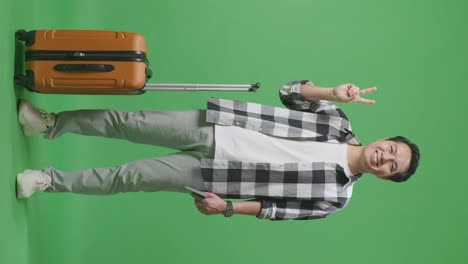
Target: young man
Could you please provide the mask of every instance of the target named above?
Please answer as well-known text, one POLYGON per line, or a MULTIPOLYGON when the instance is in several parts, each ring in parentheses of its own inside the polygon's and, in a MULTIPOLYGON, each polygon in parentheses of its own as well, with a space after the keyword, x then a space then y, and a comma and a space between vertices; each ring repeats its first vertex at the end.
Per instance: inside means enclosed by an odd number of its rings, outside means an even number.
POLYGON ((280 220, 289 219, 315 219, 325 217, 345 207, 351 196, 354 183, 365 173, 371 173, 382 179, 397 182, 405 181, 415 172, 419 162, 419 151, 416 145, 402 137, 380 140, 363 147, 352 132, 347 116, 335 105, 327 101, 352 102, 375 104, 373 100, 365 99, 360 96, 375 91, 375 87, 362 90, 351 84, 345 84, 332 88, 320 88, 308 81, 293 81, 283 86, 280 91, 280 99, 288 109, 244 102, 209 98, 207 110, 118 112, 113 110, 82 110, 50 114, 35 107, 27 101, 21 101, 19 107, 19 120, 26 136, 43 133, 45 138, 54 139, 65 133, 125 139, 137 143, 149 144, 172 148, 181 151, 171 155, 132 162, 111 168, 95 168, 74 172, 66 172, 50 167, 39 171, 27 170, 17 175, 17 194, 19 198, 27 198, 39 190, 50 192, 70 192, 86 194, 113 194, 121 192, 154 191, 167 191, 186 192, 185 185, 206 192, 206 197, 194 196, 194 202, 199 211, 207 215, 220 214, 231 217, 234 213, 258 216, 262 219, 280 220), (249 199, 235 202, 227 201, 220 197, 249 199))

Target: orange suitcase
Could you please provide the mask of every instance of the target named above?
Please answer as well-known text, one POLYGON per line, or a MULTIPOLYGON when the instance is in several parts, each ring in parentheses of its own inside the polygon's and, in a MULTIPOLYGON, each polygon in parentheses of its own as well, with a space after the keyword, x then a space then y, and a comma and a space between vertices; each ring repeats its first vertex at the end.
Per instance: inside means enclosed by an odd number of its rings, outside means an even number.
POLYGON ((82 30, 40 30, 30 31, 18 30, 15 35, 17 40, 24 41, 26 45, 25 58, 26 63, 24 74, 15 74, 15 82, 34 92, 60 94, 141 94, 148 90, 220 90, 253 91, 259 88, 260 84, 245 85, 181 84, 168 83, 164 84, 146 83, 152 74, 148 66, 146 41, 143 36, 137 33, 112 31, 82 30))
POLYGON ((26 50, 25 54, 26 66, 25 75, 15 75, 16 82, 35 92, 44 93, 85 94, 138 94, 145 86, 147 80, 151 75, 147 62, 147 49, 144 37, 140 34, 127 32, 82 30, 39 30, 26 32, 22 30, 16 33, 16 39, 26 42, 26 50))

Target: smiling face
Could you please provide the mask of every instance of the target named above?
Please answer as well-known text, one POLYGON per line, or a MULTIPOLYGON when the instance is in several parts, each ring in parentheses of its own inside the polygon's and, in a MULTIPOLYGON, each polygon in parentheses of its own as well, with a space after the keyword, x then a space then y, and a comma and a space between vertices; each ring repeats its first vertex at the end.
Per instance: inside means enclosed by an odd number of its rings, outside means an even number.
POLYGON ((411 150, 408 145, 402 142, 398 142, 387 140, 379 140, 364 147, 363 160, 367 172, 375 175, 381 179, 387 179, 394 174, 406 172, 409 168, 411 160, 411 150))

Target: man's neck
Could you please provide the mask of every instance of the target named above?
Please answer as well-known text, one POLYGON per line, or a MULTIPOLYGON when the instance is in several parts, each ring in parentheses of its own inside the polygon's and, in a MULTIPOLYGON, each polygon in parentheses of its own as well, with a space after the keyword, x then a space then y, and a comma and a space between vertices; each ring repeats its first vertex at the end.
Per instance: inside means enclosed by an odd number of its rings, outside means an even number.
POLYGON ((348 145, 347 154, 347 159, 349 168, 352 174, 355 175, 360 174, 365 172, 365 169, 364 164, 362 159, 364 152, 364 147, 362 146, 348 145))

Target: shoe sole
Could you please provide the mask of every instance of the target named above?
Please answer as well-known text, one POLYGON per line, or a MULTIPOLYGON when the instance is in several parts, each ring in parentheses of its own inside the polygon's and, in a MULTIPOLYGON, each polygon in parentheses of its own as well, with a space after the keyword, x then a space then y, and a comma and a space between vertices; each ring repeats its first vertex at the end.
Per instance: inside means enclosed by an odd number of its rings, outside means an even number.
POLYGON ((23 189, 20 187, 22 186, 21 183, 22 179, 26 176, 22 173, 20 173, 17 175, 16 184, 16 195, 18 199, 22 199, 30 197, 28 196, 23 195, 23 189))
POLYGON ((19 109, 18 118, 19 123, 22 125, 23 134, 26 136, 31 136, 35 134, 27 124, 25 115, 25 111, 27 111, 27 104, 28 102, 24 100, 20 100, 18 108, 19 109))
POLYGON ((22 126, 23 125, 26 123, 25 120, 24 114, 25 108, 24 110, 26 102, 24 100, 20 100, 18 108, 19 109, 19 113, 18 116, 19 122, 22 126))

